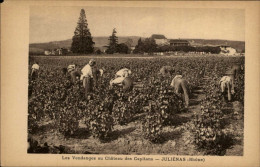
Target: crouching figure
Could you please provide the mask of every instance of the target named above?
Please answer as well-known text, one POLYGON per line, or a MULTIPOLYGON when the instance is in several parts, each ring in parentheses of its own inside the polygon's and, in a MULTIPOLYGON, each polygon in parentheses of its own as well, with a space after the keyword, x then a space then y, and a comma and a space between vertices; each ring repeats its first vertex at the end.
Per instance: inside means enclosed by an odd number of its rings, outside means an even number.
POLYGON ((183 98, 185 102, 185 107, 188 107, 189 105, 189 95, 190 91, 189 93, 188 82, 181 76, 183 75, 176 75, 173 79, 170 85, 170 86, 174 88, 174 91, 177 95, 181 95, 183 98))
POLYGON ((130 76, 132 73, 130 69, 126 68, 122 68, 122 69, 118 71, 115 75, 115 78, 122 77, 130 77, 130 76))
POLYGON ((175 72, 175 68, 171 66, 164 66, 160 69, 159 73, 160 75, 165 76, 170 76, 175 72))
POLYGON ((112 90, 113 86, 118 86, 123 88, 123 91, 131 91, 133 88, 133 79, 129 77, 118 77, 116 78, 111 80, 110 83, 110 87, 112 90))
POLYGON ((223 76, 219 82, 220 88, 223 96, 225 97, 226 95, 228 96, 228 100, 231 101, 231 94, 234 94, 235 93, 234 90, 233 78, 229 76, 223 76))
POLYGON ((71 78, 71 82, 74 84, 77 80, 77 77, 79 79, 81 75, 81 72, 77 70, 77 64, 71 64, 73 65, 69 65, 67 69, 68 73, 69 73, 71 78))

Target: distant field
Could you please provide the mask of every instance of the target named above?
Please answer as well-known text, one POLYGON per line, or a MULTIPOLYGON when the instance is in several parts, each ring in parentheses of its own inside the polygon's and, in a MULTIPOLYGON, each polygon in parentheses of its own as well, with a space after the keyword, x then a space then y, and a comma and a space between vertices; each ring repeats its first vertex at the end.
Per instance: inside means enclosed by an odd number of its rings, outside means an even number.
MULTIPOLYGON (((211 46, 222 45, 228 45, 234 48, 239 52, 240 52, 245 49, 245 42, 243 41, 236 41, 222 40, 218 40, 198 39, 187 39, 190 43, 191 45, 198 46, 207 45, 211 46)), ((72 40, 70 39, 66 40, 60 41, 55 41, 43 43, 33 43, 29 44, 29 49, 30 53, 36 53, 36 54, 45 52, 44 51, 44 50, 60 48, 70 48, 71 46, 72 40)), ((108 37, 93 37, 93 41, 95 42, 95 47, 103 47, 107 45, 108 45, 108 37)), ((128 41, 129 40, 131 41, 132 39, 132 46, 136 46, 137 44, 137 42, 140 37, 136 36, 131 36, 127 37, 118 37, 118 43, 124 43, 128 41)), ((144 39, 143 36, 142 39, 144 39)))
POLYGON ((29 57, 35 58, 39 57, 43 58, 52 59, 70 59, 87 58, 140 58, 144 59, 151 58, 168 58, 185 57, 221 57, 240 57, 239 55, 233 56, 227 56, 219 54, 202 55, 198 54, 178 54, 177 56, 172 54, 164 55, 163 56, 159 55, 150 55, 132 54, 113 54, 111 55, 107 54, 103 54, 99 55, 91 54, 92 55, 88 55, 72 56, 49 56, 43 55, 31 56, 29 57))

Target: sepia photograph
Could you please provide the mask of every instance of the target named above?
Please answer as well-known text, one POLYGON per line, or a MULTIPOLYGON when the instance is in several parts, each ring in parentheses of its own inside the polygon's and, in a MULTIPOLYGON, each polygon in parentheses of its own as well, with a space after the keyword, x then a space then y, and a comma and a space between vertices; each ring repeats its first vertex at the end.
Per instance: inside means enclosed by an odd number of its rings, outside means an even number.
MULTIPOLYGON (((50 6, 30 6, 29 13, 28 94, 28 141, 27 154, 93 154, 160 155, 177 155, 202 156, 206 155, 223 156, 243 156, 244 150, 244 102, 245 78, 245 9, 207 8, 191 8, 131 7, 50 6)), ((114 160, 114 156, 107 156, 108 160, 114 160)))

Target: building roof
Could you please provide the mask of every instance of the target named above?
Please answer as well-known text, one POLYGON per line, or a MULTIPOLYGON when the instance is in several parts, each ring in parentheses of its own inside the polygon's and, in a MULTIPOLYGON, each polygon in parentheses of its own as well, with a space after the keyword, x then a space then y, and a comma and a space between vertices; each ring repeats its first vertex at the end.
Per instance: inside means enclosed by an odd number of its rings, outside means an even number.
POLYGON ((159 34, 153 34, 151 37, 151 38, 156 39, 165 39, 167 38, 163 35, 159 34))
POLYGON ((176 39, 172 39, 168 42, 173 43, 190 43, 186 40, 176 39))

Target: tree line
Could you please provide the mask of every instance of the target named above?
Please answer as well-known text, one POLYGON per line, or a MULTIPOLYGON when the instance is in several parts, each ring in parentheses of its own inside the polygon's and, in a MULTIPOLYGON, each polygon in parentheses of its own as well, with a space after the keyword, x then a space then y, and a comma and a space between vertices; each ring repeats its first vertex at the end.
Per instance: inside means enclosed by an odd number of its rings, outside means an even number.
POLYGON ((167 45, 159 46, 156 44, 154 39, 148 38, 142 41, 141 38, 138 40, 138 44, 136 46, 134 51, 133 52, 138 54, 139 53, 144 53, 163 52, 201 52, 216 54, 219 54, 221 50, 220 47, 202 46, 198 47, 188 46, 175 46, 167 45))
MULTIPOLYGON (((94 42, 89 29, 86 17, 85 10, 81 9, 80 15, 77 24, 72 41, 71 50, 73 53, 82 54, 90 54, 96 52, 97 54, 101 53, 101 51, 99 50, 95 51, 94 46, 95 42, 94 42)), ((169 45, 163 46, 158 46, 155 42, 155 40, 151 38, 147 38, 143 40, 140 38, 138 42, 133 51, 133 53, 137 53, 135 54, 141 53, 166 52, 174 51, 191 52, 203 52, 217 54, 221 51, 219 47, 201 46, 203 47, 183 46, 173 46, 169 45)), ((129 44, 127 46, 127 43, 122 43, 118 44, 118 38, 116 35, 117 32, 115 28, 114 28, 110 37, 109 35, 109 43, 107 47, 106 52, 107 54, 122 53, 126 54, 131 52, 130 51, 129 44)))

